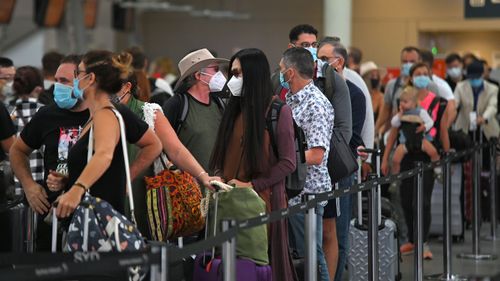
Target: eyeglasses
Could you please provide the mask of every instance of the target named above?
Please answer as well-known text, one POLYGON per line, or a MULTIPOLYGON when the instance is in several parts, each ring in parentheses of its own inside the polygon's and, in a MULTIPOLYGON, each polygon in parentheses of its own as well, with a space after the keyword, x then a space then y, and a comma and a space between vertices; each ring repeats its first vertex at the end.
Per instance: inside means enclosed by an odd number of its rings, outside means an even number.
POLYGON ((87 73, 86 70, 81 70, 77 68, 77 69, 74 70, 74 75, 75 79, 77 77, 82 73, 87 73))
POLYGON ((330 60, 332 60, 331 63, 333 63, 337 61, 337 60, 341 58, 342 57, 337 56, 331 57, 322 56, 322 57, 317 58, 326 63, 329 63, 330 60))
POLYGON ((303 42, 298 45, 295 44, 297 43, 293 43, 291 44, 295 47, 310 48, 309 47, 317 48, 318 46, 318 42, 308 43, 310 42, 303 42))

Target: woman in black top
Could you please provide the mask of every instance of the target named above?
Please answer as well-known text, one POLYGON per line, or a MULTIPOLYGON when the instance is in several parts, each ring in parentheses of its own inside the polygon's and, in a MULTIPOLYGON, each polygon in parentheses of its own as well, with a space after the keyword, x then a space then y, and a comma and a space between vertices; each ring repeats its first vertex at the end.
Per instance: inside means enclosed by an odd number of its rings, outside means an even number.
MULTIPOLYGON (((69 182, 67 192, 60 197, 56 213, 58 217, 69 217, 80 202, 83 195, 89 189, 91 194, 109 202, 119 213, 124 213, 124 206, 126 190, 126 183, 125 166, 121 144, 119 123, 116 116, 112 111, 113 106, 109 97, 120 90, 124 80, 129 74, 130 67, 121 63, 110 51, 91 51, 84 56, 76 71, 74 81, 73 94, 86 102, 89 108, 91 118, 84 126, 79 140, 71 149, 68 156, 69 182), (89 139, 89 128, 93 125, 94 154, 87 164, 87 150, 89 139)), ((146 124, 140 120, 126 108, 118 105, 117 110, 122 114, 125 121, 128 140, 133 143, 144 137, 149 137, 155 148, 156 156, 161 152, 161 144, 152 131, 148 129, 146 124)), ((141 163, 149 166, 153 159, 148 163, 141 163)))

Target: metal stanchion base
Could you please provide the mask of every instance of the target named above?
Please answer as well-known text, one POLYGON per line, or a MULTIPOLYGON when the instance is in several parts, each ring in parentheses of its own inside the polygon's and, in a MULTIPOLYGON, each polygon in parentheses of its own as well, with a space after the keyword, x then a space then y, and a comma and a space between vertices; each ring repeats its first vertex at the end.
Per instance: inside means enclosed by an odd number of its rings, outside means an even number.
POLYGON ((425 279, 428 280, 433 280, 450 281, 465 281, 469 280, 465 277, 457 275, 451 274, 437 274, 433 275, 425 276, 425 279))
POLYGON ((463 253, 457 255, 457 258, 465 259, 480 260, 493 260, 497 259, 497 257, 496 255, 486 254, 475 254, 471 253, 469 254, 463 253))

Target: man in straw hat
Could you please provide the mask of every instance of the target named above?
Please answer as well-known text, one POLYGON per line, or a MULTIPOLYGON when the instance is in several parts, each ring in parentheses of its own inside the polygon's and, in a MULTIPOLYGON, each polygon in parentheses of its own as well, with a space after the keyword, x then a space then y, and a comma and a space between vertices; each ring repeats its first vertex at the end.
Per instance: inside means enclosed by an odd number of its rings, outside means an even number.
POLYGON ((178 65, 180 76, 174 88, 176 94, 166 102, 163 108, 166 115, 179 137, 181 141, 203 167, 207 172, 210 158, 218 130, 219 125, 223 114, 224 104, 222 100, 211 93, 221 92, 226 83, 226 78, 219 68, 228 63, 228 59, 216 58, 211 54, 209 50, 204 48, 191 52, 181 59, 178 65))

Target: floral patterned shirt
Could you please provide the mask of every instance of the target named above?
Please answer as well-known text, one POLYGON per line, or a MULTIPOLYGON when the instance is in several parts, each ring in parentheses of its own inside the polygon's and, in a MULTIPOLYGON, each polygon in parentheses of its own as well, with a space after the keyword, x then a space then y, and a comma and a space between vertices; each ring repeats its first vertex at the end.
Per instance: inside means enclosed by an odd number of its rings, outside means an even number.
POLYGON ((295 205, 301 203, 301 195, 305 193, 322 193, 332 190, 331 180, 328 172, 327 165, 329 151, 334 122, 334 111, 330 102, 316 86, 312 81, 295 94, 286 93, 286 103, 291 107, 293 118, 298 126, 303 130, 307 143, 308 149, 320 147, 325 150, 324 156, 321 164, 308 166, 305 186, 303 192, 299 195, 289 200, 289 205, 295 205))

